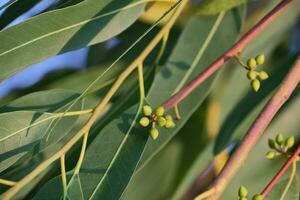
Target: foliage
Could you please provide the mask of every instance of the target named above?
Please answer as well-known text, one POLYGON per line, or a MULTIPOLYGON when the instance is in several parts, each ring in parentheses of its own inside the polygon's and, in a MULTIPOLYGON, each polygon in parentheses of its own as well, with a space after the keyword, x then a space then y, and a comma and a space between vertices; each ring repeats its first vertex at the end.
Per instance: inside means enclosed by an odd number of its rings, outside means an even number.
MULTIPOLYGON (((248 7, 246 0, 204 0, 197 4, 185 0, 161 2, 146 0, 57 0, 38 14, 16 25, 9 27, 10 23, 43 1, 18 0, 11 4, 7 4, 0 17, 0 80, 4 82, 11 80, 24 69, 50 58, 82 48, 88 48, 85 70, 69 70, 66 64, 62 63, 61 69, 48 74, 32 87, 12 92, 0 102, 0 198, 7 199, 7 194, 13 194, 10 199, 55 199, 190 199, 207 189, 237 145, 263 109, 297 59, 299 46, 292 51, 289 44, 294 44, 290 29, 296 27, 300 12, 298 8, 300 1, 296 0, 274 21, 259 34, 238 54, 230 59, 215 73, 208 77, 186 97, 170 107, 166 106, 167 100, 182 90, 187 90, 185 86, 193 80, 241 38, 253 21, 257 22, 261 13, 266 14, 274 2, 258 8, 248 7), (149 105, 152 111, 143 111, 144 105, 149 105), (251 13, 248 17, 244 14, 248 8, 251 13), (254 81, 265 80, 258 86, 254 81), (196 180, 204 179, 199 186, 196 180), (263 67, 256 70, 256 64, 263 67), (163 124, 173 122, 169 127, 163 124)), ((295 121, 286 119, 295 119, 299 110, 299 88, 297 88, 290 100, 279 112, 256 147, 250 155, 244 167, 226 190, 222 197, 228 199, 236 198, 239 186, 244 185, 253 193, 259 193, 282 165, 283 159, 266 160, 261 152, 267 152, 267 138, 273 138, 272 134, 279 132, 290 133, 293 139, 289 150, 291 154, 299 142, 299 124, 295 121)), ((299 183, 296 175, 285 197, 289 199, 299 199, 299 183)), ((276 199, 283 191, 287 183, 287 178, 276 185, 266 199, 276 199)))

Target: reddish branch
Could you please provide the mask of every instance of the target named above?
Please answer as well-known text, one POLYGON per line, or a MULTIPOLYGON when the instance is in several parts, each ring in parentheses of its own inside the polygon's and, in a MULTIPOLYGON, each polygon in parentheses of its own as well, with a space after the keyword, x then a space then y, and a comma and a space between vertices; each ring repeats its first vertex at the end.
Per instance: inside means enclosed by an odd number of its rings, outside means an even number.
POLYGON ((261 193, 264 197, 268 195, 268 194, 274 186, 280 179, 283 175, 288 169, 290 166, 295 160, 300 153, 300 145, 293 154, 287 161, 284 165, 276 175, 269 183, 264 189, 261 193))
POLYGON ((229 59, 236 55, 243 50, 243 49, 249 42, 255 38, 258 33, 259 33, 277 17, 292 0, 283 0, 257 24, 238 41, 235 45, 216 60, 205 70, 196 77, 188 84, 170 98, 165 102, 163 103, 163 107, 167 110, 175 106, 192 92, 196 88, 208 78, 215 72, 229 59))
POLYGON ((255 145, 275 115, 281 107, 288 99, 298 84, 300 80, 300 56, 295 64, 286 77, 279 88, 270 101, 266 105, 261 113, 255 121, 241 142, 237 149, 231 157, 218 177, 213 184, 213 188, 215 192, 213 199, 217 199, 222 193, 228 183, 233 177, 238 170, 243 164, 247 156, 251 150, 255 145))

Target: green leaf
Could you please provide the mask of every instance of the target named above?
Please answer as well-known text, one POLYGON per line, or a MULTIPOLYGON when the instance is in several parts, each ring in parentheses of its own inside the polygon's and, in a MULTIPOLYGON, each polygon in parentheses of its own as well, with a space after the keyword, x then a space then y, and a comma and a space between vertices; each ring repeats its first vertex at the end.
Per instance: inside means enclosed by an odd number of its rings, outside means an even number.
POLYGON ((37 127, 26 129, 35 122, 46 118, 51 116, 51 114, 45 113, 41 113, 29 111, 21 111, 17 112, 4 113, 0 114, 0 150, 0 172, 4 170, 17 161, 21 157, 33 148, 33 146, 37 145, 46 132, 47 127, 51 121, 50 119, 47 123, 43 123, 37 127))
MULTIPOLYGON (((277 183, 268 195, 266 199, 269 200, 274 200, 278 199, 279 200, 283 193, 289 181, 289 179, 285 179, 277 183)), ((298 176, 296 175, 293 179, 293 180, 286 194, 284 199, 289 200, 299 200, 300 196, 299 197, 300 192, 299 188, 300 188, 298 176)))
POLYGON ((37 92, 32 93, 16 99, 8 104, 0 108, 1 113, 5 112, 20 111, 22 110, 44 112, 48 112, 52 113, 53 112, 58 111, 64 107, 73 100, 79 96, 79 94, 70 90, 58 89, 52 89, 54 90, 49 90, 37 92))
POLYGON ((248 1, 246 0, 204 0, 200 2, 198 6, 195 6, 193 5, 192 9, 196 14, 201 15, 214 15, 219 13, 223 11, 226 11, 230 9, 245 3, 248 1))
MULTIPOLYGON (((39 148, 34 150, 38 152, 50 144, 59 140, 72 129, 74 124, 77 120, 78 116, 66 117, 60 120, 54 117, 55 113, 76 97, 78 97, 78 94, 64 90, 51 90, 53 91, 39 92, 27 95, 16 100, 5 106, 0 109, 0 128, 0 159, 0 172, 13 164, 23 156, 30 151, 33 151, 33 148, 39 144, 39 148), (64 129, 64 133, 60 132, 64 129)), ((74 105, 71 110, 80 110, 82 102, 80 102, 74 105)))
POLYGON ((177 187, 172 197, 172 199, 176 200, 177 199, 181 199, 191 186, 199 175, 202 172, 207 168, 209 163, 213 160, 214 155, 213 154, 213 143, 209 143, 202 153, 200 153, 190 167, 185 176, 181 182, 177 187))
POLYGON ((177 140, 170 143, 160 152, 140 171, 134 175, 128 187, 123 196, 125 200, 132 200, 149 199, 150 196, 152 200, 153 199, 165 199, 168 197, 168 193, 173 185, 175 177, 178 171, 178 166, 180 165, 182 154, 182 144, 177 140))
POLYGON ((54 2, 57 4, 55 4, 49 8, 52 9, 59 9, 64 8, 66 7, 75 5, 82 2, 82 1, 86 1, 84 0, 59 0, 58 2, 54 2))
MULTIPOLYGON (((85 199, 118 199, 123 197, 123 193, 137 168, 139 168, 165 145, 180 129, 191 115, 199 106, 205 98, 209 91, 214 77, 211 77, 178 106, 182 115, 182 119, 176 122, 176 126, 173 130, 160 129, 160 135, 156 141, 149 140, 148 130, 134 123, 134 119, 137 112, 137 106, 132 107, 120 115, 100 131, 87 150, 81 171, 79 175, 85 199), (197 97, 197 101, 193 100, 197 97)), ((238 13, 234 12, 230 12, 223 17, 219 18, 220 25, 216 23, 216 17, 206 18, 193 17, 186 26, 178 42, 166 64, 155 77, 153 84, 147 96, 147 99, 153 107, 157 106, 169 97, 178 87, 183 85, 201 71, 220 54, 233 44, 239 32, 240 25, 235 21, 238 13), (192 67, 190 67, 198 53, 203 51, 202 59, 192 67), (211 30, 215 23, 215 27, 214 31, 211 30), (207 39, 209 34, 212 40, 207 39), (202 45, 206 42, 207 45, 202 45)), ((39 199, 40 195, 45 195, 49 192, 48 187, 60 186, 58 177, 57 176, 56 181, 52 181, 45 185, 35 198, 39 199)), ((67 196, 71 199, 78 199, 78 193, 69 192, 67 196)), ((61 194, 57 192, 55 198, 59 198, 61 194)), ((69 191, 75 191, 71 187, 69 191)))
POLYGON ((0 81, 8 77, 27 66, 52 56, 101 42, 110 39, 121 32, 129 26, 137 19, 144 7, 145 3, 135 0, 125 0, 121 2, 112 0, 87 0, 76 5, 42 14, 32 18, 20 24, 0 32, 0 62, 1 70, 0 81))

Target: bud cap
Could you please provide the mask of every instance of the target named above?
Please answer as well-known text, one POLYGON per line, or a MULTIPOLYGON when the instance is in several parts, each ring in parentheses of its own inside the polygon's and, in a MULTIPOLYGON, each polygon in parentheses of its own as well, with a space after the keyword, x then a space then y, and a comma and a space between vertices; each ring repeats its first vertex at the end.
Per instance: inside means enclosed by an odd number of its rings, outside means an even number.
POLYGON ((170 128, 174 128, 175 126, 175 124, 173 120, 166 120, 165 128, 169 129, 170 128))
POLYGON ((253 196, 252 200, 264 200, 264 197, 262 195, 258 194, 257 194, 253 196))
POLYGON ((287 149, 291 148, 294 144, 295 140, 293 136, 291 136, 287 138, 285 142, 285 145, 287 149))
POLYGON ((143 107, 143 112, 145 116, 150 116, 152 112, 152 108, 150 106, 146 105, 144 106, 143 107))
POLYGON ((276 143, 280 145, 282 145, 284 141, 283 134, 279 133, 279 135, 278 133, 275 139, 276 143))
POLYGON ((260 81, 256 79, 255 79, 251 81, 251 85, 252 89, 256 92, 258 92, 258 91, 260 87, 260 81))
POLYGON ((154 140, 156 140, 159 134, 158 130, 155 128, 151 128, 150 133, 151 138, 154 140))
POLYGON ((247 77, 248 79, 252 80, 256 79, 257 75, 255 71, 254 70, 250 70, 249 72, 248 70, 247 77))
POLYGON ((260 71, 258 75, 259 79, 261 80, 265 80, 269 78, 269 75, 264 71, 260 71))
POLYGON ((265 55, 263 54, 259 54, 261 55, 256 56, 255 61, 256 59, 257 64, 260 65, 264 64, 265 60, 265 55))
POLYGON ((165 126, 167 120, 163 117, 159 117, 157 121, 158 125, 162 127, 165 126))
POLYGON ((163 107, 162 106, 158 107, 155 111, 155 114, 158 116, 163 116, 163 115, 165 111, 163 107))
POLYGON ((248 58, 247 65, 250 69, 255 69, 257 65, 256 60, 254 58, 250 58, 249 60, 248 58))
POLYGON ((268 151, 266 154, 266 158, 270 160, 272 160, 276 155, 276 153, 272 151, 268 151))
POLYGON ((147 127, 149 125, 150 121, 147 117, 142 117, 139 122, 140 125, 144 127, 147 127))
POLYGON ((248 192, 246 188, 243 186, 242 185, 239 189, 239 193, 238 191, 239 197, 247 197, 248 196, 248 192))

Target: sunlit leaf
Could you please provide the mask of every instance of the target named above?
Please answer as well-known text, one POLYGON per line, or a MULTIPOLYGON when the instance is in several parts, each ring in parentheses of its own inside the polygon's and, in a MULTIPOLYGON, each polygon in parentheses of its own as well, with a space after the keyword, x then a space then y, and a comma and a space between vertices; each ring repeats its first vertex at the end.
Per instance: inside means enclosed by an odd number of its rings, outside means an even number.
MULTIPOLYGON (((55 91, 50 91, 34 93, 20 98, 1 108, 0 121, 1 125, 0 139, 0 155, 1 159, 0 166, 0 171, 2 171, 16 162, 16 161, 27 153, 33 150, 33 148, 39 144, 39 151, 40 151, 52 142, 57 141, 70 131, 73 125, 77 121, 77 116, 69 117, 63 119, 56 123, 59 118, 55 116, 55 111, 57 112, 69 102, 79 95, 75 93, 64 90, 53 90, 55 91), (60 132, 64 129, 64 133, 60 132)), ((81 101, 75 105, 71 110, 81 110, 81 101)))
POLYGON ((135 21, 138 17, 143 9, 144 5, 143 1, 131 0, 125 0, 121 2, 109 0, 87 0, 76 5, 42 14, 32 18, 22 23, 0 32, 0 61, 1 71, 0 80, 5 79, 28 65, 35 63, 52 56, 104 41, 109 39, 120 33, 135 21))

